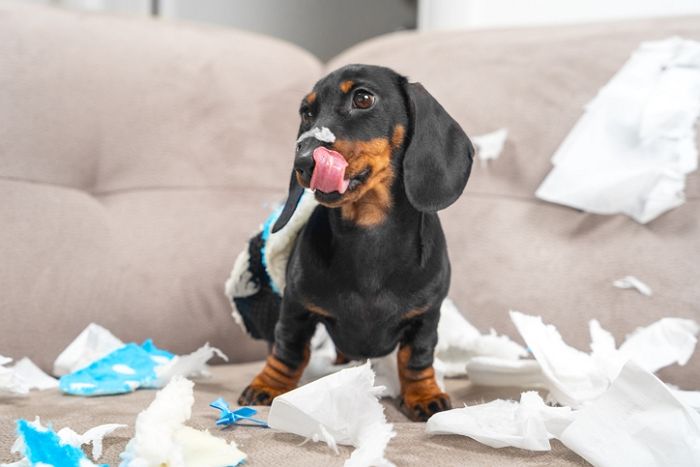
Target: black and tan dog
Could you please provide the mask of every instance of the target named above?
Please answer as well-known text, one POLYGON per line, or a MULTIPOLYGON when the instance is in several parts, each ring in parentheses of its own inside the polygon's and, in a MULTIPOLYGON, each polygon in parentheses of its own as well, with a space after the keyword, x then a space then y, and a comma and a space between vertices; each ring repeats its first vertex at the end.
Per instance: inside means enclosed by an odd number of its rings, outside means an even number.
MULTIPOLYGON (((241 394, 238 404, 270 404, 274 397, 295 388, 310 356, 309 343, 318 322, 323 323, 340 353, 351 360, 373 358, 389 354, 397 347, 402 409, 412 420, 421 420, 450 407, 449 397, 437 387, 432 363, 441 304, 447 293, 450 280, 450 266, 443 232, 436 212, 452 204, 464 190, 471 170, 473 147, 462 129, 420 84, 413 83, 389 69, 375 66, 352 65, 337 70, 318 82, 300 104, 301 123, 287 201, 272 231, 283 228, 294 213, 305 188, 312 188, 318 204, 298 236, 286 268, 286 286, 280 300, 267 288, 258 293, 255 307, 240 303, 245 324, 252 334, 266 339, 273 345, 264 368, 241 394)), ((251 255, 257 254, 260 237, 251 242, 251 255)))

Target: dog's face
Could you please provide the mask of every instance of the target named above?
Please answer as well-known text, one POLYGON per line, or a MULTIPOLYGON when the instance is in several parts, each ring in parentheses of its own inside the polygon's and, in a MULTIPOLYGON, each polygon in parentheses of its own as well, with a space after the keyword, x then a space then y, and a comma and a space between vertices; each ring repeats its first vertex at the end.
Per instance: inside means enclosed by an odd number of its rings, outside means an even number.
POLYGON ((283 227, 292 215, 305 187, 312 189, 319 203, 331 208, 341 208, 343 214, 356 212, 355 206, 373 207, 369 215, 355 216, 359 225, 368 226, 381 222, 392 205, 391 189, 398 176, 403 178, 403 185, 410 203, 420 211, 437 211, 454 202, 464 189, 470 172, 473 150, 470 142, 460 127, 420 84, 409 84, 406 78, 387 68, 367 65, 349 65, 333 72, 318 82, 302 100, 299 111, 301 120, 287 202, 272 232, 283 227))
MULTIPOLYGON (((303 98, 299 111, 301 121, 298 137, 315 128, 327 128, 334 138, 321 141, 314 137, 305 138, 297 144, 294 168, 297 182, 304 187, 314 189, 316 198, 320 203, 330 207, 337 207, 355 202, 372 192, 388 203, 390 187, 395 175, 395 169, 392 156, 397 154, 404 141, 408 119, 403 90, 405 79, 389 69, 379 67, 351 66, 332 73, 317 83, 311 92, 303 98), (347 182, 347 187, 342 183, 331 192, 312 185, 313 172, 320 169, 314 153, 320 147, 328 148, 331 158, 341 156, 348 164, 342 175, 347 182)), ((330 177, 341 175, 337 172, 330 177)))

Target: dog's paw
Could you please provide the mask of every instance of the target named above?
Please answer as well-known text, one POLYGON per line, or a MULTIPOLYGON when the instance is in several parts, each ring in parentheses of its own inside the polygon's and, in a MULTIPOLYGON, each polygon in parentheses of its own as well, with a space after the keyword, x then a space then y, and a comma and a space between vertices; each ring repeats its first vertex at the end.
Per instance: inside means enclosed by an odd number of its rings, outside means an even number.
POLYGON ((274 398, 287 391, 281 391, 273 388, 251 384, 244 389, 237 401, 239 406, 256 405, 271 405, 274 398))
POLYGON ((413 421, 425 422, 434 414, 443 411, 451 409, 451 402, 449 396, 445 393, 440 392, 436 394, 420 398, 410 398, 402 395, 399 399, 399 408, 407 417, 413 421))

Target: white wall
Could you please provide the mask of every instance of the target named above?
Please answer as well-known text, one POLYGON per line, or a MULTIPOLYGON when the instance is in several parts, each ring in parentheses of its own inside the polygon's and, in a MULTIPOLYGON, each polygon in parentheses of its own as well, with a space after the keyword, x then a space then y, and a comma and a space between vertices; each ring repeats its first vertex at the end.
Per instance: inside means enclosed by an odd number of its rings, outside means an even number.
POLYGON ((418 17, 418 29, 425 30, 466 28, 470 29, 534 25, 574 23, 659 16, 672 16, 688 14, 700 14, 700 0, 419 0, 418 17))

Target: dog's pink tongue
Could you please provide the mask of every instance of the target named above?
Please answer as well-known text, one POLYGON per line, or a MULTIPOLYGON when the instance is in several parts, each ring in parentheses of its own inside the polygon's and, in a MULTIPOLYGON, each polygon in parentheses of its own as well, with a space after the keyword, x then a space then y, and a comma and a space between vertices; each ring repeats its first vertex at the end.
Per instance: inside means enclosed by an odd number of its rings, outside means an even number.
POLYGON ((346 191, 349 181, 344 179, 345 169, 348 163, 340 153, 328 149, 324 147, 317 147, 313 153, 313 158, 315 162, 315 166, 310 183, 311 190, 319 190, 325 193, 330 193, 336 191, 342 194, 346 191))

